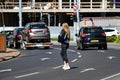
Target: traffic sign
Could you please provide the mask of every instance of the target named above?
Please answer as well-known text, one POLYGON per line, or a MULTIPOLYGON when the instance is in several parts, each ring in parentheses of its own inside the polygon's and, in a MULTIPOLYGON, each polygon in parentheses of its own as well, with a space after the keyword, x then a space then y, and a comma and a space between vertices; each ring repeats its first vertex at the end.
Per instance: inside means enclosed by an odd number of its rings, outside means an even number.
POLYGON ((74 10, 77 10, 78 9, 78 5, 76 4, 74 4, 73 7, 74 10))

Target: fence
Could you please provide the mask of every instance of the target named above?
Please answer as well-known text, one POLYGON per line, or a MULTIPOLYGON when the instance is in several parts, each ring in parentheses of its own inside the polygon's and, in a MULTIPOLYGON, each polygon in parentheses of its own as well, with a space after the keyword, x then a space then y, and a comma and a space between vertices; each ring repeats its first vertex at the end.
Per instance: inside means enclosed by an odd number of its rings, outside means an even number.
MULTIPOLYGON (((96 8, 103 9, 111 8, 115 9, 116 8, 120 8, 120 2, 110 2, 104 1, 106 2, 80 2, 80 6, 81 10, 82 8, 86 9, 84 8, 88 9, 92 9, 96 8)), ((22 6, 23 8, 28 7, 30 8, 28 9, 45 9, 43 8, 49 4, 49 9, 57 9, 61 6, 59 6, 59 2, 35 2, 35 6, 33 6, 31 2, 22 2, 22 6)), ((19 2, 5 2, 3 6, 3 3, 0 3, 1 5, 0 4, 0 9, 13 9, 17 7, 19 7, 19 2)), ((62 2, 62 9, 66 9, 64 8, 69 9, 73 9, 73 7, 74 3, 72 2, 62 2)))

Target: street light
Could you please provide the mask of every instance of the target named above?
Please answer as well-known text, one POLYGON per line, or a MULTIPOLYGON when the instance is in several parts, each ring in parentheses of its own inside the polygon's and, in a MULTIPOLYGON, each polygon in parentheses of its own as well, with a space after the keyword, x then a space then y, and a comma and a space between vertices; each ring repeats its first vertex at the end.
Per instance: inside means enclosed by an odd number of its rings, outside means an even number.
POLYGON ((22 27, 22 0, 19 0, 19 27, 22 27))
POLYGON ((1 11, 2 18, 3 28, 3 32, 5 29, 5 24, 4 19, 3 8, 3 4, 1 2, 2 8, 2 13, 1 11))

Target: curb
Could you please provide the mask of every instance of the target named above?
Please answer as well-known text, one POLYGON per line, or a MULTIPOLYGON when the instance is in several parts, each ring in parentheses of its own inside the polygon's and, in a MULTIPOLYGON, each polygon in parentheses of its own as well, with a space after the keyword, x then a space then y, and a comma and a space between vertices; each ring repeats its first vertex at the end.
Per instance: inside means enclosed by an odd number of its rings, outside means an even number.
POLYGON ((22 54, 20 53, 22 52, 18 52, 18 53, 15 54, 17 55, 10 56, 6 56, 2 58, 0 58, 0 62, 12 59, 17 57, 22 54))

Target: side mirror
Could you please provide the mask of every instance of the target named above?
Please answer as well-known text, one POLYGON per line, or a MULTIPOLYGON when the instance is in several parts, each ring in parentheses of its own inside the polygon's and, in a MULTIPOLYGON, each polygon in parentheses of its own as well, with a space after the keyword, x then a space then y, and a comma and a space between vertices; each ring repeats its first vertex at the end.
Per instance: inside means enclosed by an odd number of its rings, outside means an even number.
POLYGON ((75 36, 78 37, 78 34, 76 32, 75 36))

